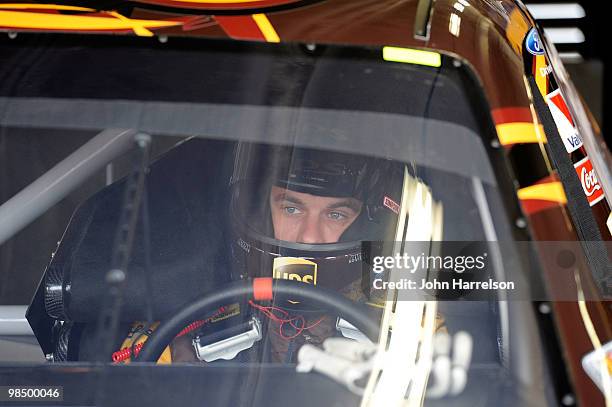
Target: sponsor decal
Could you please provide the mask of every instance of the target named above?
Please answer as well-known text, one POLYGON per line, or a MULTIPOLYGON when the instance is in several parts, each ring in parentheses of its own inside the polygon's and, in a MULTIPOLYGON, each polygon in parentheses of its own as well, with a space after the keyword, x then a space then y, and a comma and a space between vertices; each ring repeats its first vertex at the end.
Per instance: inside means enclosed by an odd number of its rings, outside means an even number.
POLYGON ((353 263, 362 261, 362 253, 352 253, 354 254, 349 254, 348 264, 352 264, 353 263))
POLYGON ((531 71, 533 75, 537 85, 538 89, 543 97, 549 93, 550 85, 549 76, 547 72, 553 69, 548 62, 545 55, 535 55, 530 59, 532 59, 531 66, 531 71))
POLYGON ((544 49, 542 45, 541 40, 537 31, 536 28, 532 28, 527 35, 525 42, 526 47, 527 51, 533 55, 544 55, 544 49))
POLYGON ((245 252, 249 253, 250 251, 250 244, 246 242, 241 238, 240 237, 237 241, 238 246, 242 248, 245 252))
POLYGON ((567 152, 570 153, 580 148, 583 144, 581 139, 576 129, 572 118, 566 103, 559 89, 557 89, 546 96, 546 101, 550 110, 567 152))
POLYGON ((316 285, 317 279, 317 264, 311 261, 300 258, 288 257, 278 257, 274 259, 273 266, 273 278, 304 282, 305 283, 316 285))
POLYGON ((582 358, 582 366, 588 375, 596 384, 601 391, 604 392, 604 380, 608 381, 610 386, 612 386, 612 341, 603 345, 600 351, 594 350, 582 358))
POLYGON ((384 206, 391 210, 392 211, 397 214, 399 214, 400 209, 400 205, 389 197, 385 196, 383 202, 384 206))
POLYGON ((574 164, 577 173, 586 196, 591 207, 604 198, 603 190, 599 182, 595 171, 589 158, 585 156, 585 158, 574 164))
POLYGON ((540 75, 543 77, 545 77, 550 74, 552 73, 552 67, 551 65, 547 65, 543 67, 540 67, 539 69, 540 75))

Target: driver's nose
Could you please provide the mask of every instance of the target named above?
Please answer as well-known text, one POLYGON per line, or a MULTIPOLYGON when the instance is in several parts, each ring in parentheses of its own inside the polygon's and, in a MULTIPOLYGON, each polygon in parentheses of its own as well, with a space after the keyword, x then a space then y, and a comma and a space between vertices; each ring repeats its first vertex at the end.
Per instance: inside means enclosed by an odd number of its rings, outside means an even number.
POLYGON ((325 240, 322 226, 324 225, 319 221, 319 217, 315 215, 309 215, 302 223, 300 226, 300 232, 298 238, 298 242, 305 243, 315 244, 320 243, 326 243, 325 240))

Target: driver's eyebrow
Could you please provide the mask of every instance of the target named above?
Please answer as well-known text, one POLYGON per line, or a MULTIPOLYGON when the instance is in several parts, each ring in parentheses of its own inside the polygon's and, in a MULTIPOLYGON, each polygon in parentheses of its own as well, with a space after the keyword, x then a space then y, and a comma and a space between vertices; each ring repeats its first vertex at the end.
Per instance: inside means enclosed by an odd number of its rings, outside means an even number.
POLYGON ((361 208, 361 203, 358 201, 354 199, 346 199, 329 205, 326 209, 331 210, 340 208, 345 207, 350 209, 357 213, 360 212, 361 208))
POLYGON ((285 193, 281 193, 275 196, 274 196, 273 200, 276 204, 282 201, 297 205, 304 205, 304 202, 298 198, 287 194, 285 193))

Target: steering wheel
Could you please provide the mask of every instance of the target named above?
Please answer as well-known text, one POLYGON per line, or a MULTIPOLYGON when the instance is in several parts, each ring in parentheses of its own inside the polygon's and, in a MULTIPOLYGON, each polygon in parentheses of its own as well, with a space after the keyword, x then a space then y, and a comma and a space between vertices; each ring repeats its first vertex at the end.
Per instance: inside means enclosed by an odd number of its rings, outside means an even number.
POLYGON ((300 282, 274 279, 270 278, 256 278, 252 280, 244 280, 231 283, 209 294, 190 303, 177 312, 174 316, 160 324, 144 344, 136 359, 139 362, 156 362, 167 346, 184 327, 200 317, 203 313, 212 308, 224 305, 231 301, 241 297, 251 298, 257 301, 268 301, 273 299, 275 295, 290 296, 298 300, 306 301, 323 310, 329 311, 346 320, 358 329, 374 342, 378 341, 379 323, 372 315, 368 313, 365 305, 353 302, 335 291, 322 287, 317 287, 300 282))

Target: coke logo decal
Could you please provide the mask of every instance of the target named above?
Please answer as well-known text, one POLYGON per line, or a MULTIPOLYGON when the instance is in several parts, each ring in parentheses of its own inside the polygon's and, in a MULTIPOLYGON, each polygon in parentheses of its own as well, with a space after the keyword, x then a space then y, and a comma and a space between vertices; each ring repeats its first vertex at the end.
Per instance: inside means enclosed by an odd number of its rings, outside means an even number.
POLYGON ((589 203, 591 207, 604 198, 603 190, 599 182, 594 168, 589 158, 585 157, 574 165, 583 189, 589 203))
POLYGON ((581 171, 581 181, 586 194, 590 196, 597 191, 601 189, 596 176, 594 170, 588 171, 583 167, 581 171))

